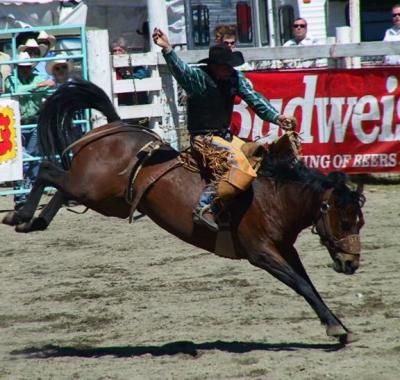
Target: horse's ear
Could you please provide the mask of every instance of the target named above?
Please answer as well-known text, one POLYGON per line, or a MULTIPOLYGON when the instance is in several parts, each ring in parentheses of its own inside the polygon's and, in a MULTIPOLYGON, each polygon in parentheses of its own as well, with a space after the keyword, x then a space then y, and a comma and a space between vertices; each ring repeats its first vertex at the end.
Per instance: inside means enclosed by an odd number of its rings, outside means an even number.
POLYGON ((364 186, 364 184, 362 183, 358 183, 357 185, 356 192, 360 194, 363 194, 364 186))

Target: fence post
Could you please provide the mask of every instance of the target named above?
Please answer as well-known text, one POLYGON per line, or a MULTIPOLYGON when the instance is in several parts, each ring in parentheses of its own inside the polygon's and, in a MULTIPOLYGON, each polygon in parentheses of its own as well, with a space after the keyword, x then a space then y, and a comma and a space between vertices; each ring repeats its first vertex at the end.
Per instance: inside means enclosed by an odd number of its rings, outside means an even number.
MULTIPOLYGON (((340 44, 351 43, 351 28, 347 26, 343 26, 341 27, 336 27, 336 43, 340 44)), ((343 68, 351 68, 351 60, 350 56, 345 58, 341 58, 338 63, 338 67, 343 68)))
MULTIPOLYGON (((351 0, 349 6, 350 19, 351 29, 351 43, 359 43, 361 39, 360 30, 361 30, 360 21, 360 0, 351 0)), ((352 57, 352 68, 361 68, 361 57, 352 57)))
MULTIPOLYGON (((111 70, 109 46, 109 36, 107 30, 88 30, 86 34, 87 38, 88 65, 89 77, 90 81, 94 83, 104 90, 110 99, 112 100, 112 87, 111 70)), ((94 128, 106 124, 107 122, 106 118, 99 111, 92 111, 92 124, 94 128)))

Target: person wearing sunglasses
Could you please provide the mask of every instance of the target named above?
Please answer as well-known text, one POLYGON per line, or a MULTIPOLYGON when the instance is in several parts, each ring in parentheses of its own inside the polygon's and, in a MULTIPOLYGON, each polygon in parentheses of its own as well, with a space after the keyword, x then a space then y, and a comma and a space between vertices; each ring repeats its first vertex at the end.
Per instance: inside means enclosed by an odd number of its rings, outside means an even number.
MULTIPOLYGON (((392 27, 386 30, 385 35, 383 41, 400 41, 400 4, 397 4, 392 7, 392 20, 393 24, 392 27)), ((384 57, 384 64, 389 65, 400 65, 400 55, 389 55, 384 57)))
MULTIPOLYGON (((70 59, 69 61, 66 56, 65 58, 61 58, 53 61, 48 61, 46 64, 46 72, 51 75, 55 83, 55 87, 58 87, 67 81, 71 80, 71 75, 73 68, 73 64, 70 59)), ((65 54, 60 54, 63 55, 65 54)))
MULTIPOLYGON (((68 59, 68 55, 65 53, 60 53, 58 59, 51 61, 47 61, 45 67, 47 74, 53 78, 49 80, 53 82, 52 88, 53 87, 57 88, 56 89, 62 85, 72 80, 77 75, 73 75, 74 65, 73 60, 68 59)), ((79 139, 83 134, 85 129, 85 125, 78 123, 73 123, 70 128, 66 129, 66 136, 69 144, 79 139)), ((76 111, 73 117, 74 120, 80 120, 85 118, 83 111, 76 111)))
MULTIPOLYGON (((292 32, 293 38, 285 42, 283 46, 285 47, 298 46, 305 46, 316 45, 320 44, 318 39, 307 36, 307 21, 303 18, 298 18, 293 21, 292 27, 292 32)), ((289 60, 284 60, 283 63, 285 68, 298 68, 296 69, 309 68, 319 66, 316 59, 310 60, 291 59, 289 60)))

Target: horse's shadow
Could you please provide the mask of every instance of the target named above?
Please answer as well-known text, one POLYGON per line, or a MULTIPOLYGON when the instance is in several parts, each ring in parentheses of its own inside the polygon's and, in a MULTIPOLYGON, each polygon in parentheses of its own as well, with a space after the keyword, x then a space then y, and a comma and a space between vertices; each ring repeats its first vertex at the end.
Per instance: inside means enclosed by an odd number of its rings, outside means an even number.
POLYGON ((47 345, 40 347, 30 347, 20 350, 11 351, 11 355, 22 355, 33 358, 75 357, 100 357, 104 356, 125 357, 133 357, 148 354, 155 356, 161 356, 183 354, 189 355, 195 357, 199 355, 201 351, 206 351, 217 350, 232 353, 245 353, 253 351, 294 351, 300 349, 306 349, 319 350, 327 352, 336 351, 346 347, 341 343, 321 344, 295 343, 270 343, 248 342, 239 342, 235 341, 231 342, 221 341, 218 340, 213 342, 195 343, 191 341, 178 341, 169 343, 162 345, 124 346, 98 347, 79 347, 47 345))

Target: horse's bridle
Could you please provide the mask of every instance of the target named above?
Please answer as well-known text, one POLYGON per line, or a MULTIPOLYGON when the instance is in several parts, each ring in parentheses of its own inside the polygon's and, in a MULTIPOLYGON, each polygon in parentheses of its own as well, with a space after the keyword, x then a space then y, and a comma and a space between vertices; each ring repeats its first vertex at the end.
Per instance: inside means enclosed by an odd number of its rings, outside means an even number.
MULTIPOLYGON (((321 204, 318 216, 313 223, 312 232, 319 235, 322 243, 329 249, 331 249, 335 252, 341 252, 352 255, 360 255, 361 251, 361 247, 360 238, 358 234, 352 234, 345 237, 341 239, 336 238, 333 233, 330 223, 328 212, 331 207, 328 200, 324 200, 321 204), (319 232, 317 227, 319 223, 319 232)), ((357 224, 358 231, 364 223, 363 215, 361 209, 359 215, 359 220, 357 224)))

